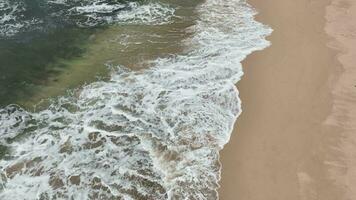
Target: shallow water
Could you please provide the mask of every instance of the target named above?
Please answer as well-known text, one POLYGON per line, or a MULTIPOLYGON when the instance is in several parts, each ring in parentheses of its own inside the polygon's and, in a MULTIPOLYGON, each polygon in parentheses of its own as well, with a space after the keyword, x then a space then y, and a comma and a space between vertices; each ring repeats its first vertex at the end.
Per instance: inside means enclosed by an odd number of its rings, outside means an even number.
POLYGON ((147 15, 142 11, 138 9, 132 17, 129 13, 121 15, 126 16, 125 21, 117 19, 118 23, 100 26, 91 26, 86 28, 75 26, 65 21, 59 21, 50 28, 46 28, 42 25, 33 30, 25 30, 14 35, 0 37, 0 70, 2 76, 0 80, 0 107, 11 103, 15 103, 29 108, 47 98, 65 94, 66 90, 77 88, 81 85, 100 79, 108 77, 110 66, 122 65, 136 70, 146 67, 141 63, 162 56, 166 56, 180 51, 181 47, 180 41, 189 35, 183 30, 194 23, 194 7, 197 3, 189 3, 182 1, 161 1, 162 5, 149 2, 142 5, 155 5, 154 9, 149 10, 151 16, 147 15), (152 14, 152 10, 161 8, 157 5, 165 6, 163 11, 159 10, 152 14), (160 20, 156 15, 163 15, 160 20))
MULTIPOLYGON (((110 69, 110 76, 102 80, 95 81, 77 89, 73 92, 55 99, 38 111, 30 112, 16 105, 10 105, 0 110, 0 142, 9 150, 0 162, 1 172, 0 180, 2 187, 0 197, 4 199, 217 199, 218 182, 220 178, 219 152, 229 140, 233 125, 241 110, 240 102, 235 85, 243 74, 240 62, 251 52, 265 48, 269 43, 264 39, 272 30, 254 20, 255 11, 243 0, 208 0, 200 2, 166 0, 159 3, 169 6, 162 9, 150 4, 139 11, 141 18, 138 23, 134 15, 126 13, 123 18, 131 20, 132 24, 125 20, 124 25, 113 16, 106 18, 106 13, 117 7, 98 6, 99 17, 94 23, 109 23, 109 27, 98 31, 89 37, 90 43, 79 57, 68 59, 68 73, 60 73, 52 84, 70 82, 85 71, 77 70, 74 66, 107 65, 110 69)), ((33 99, 40 99, 52 91, 51 84, 47 83, 40 95, 32 95, 33 99)), ((81 6, 78 12, 82 13, 84 7, 91 17, 93 6, 81 6)), ((80 21, 79 25, 89 25, 80 21)))

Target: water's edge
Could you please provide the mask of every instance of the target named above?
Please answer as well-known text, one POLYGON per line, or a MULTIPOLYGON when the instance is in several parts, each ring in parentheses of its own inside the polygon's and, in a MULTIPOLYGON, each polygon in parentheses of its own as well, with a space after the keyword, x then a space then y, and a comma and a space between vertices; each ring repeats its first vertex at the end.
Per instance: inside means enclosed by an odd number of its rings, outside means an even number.
POLYGON ((66 198, 82 199, 111 198, 138 199, 218 199, 218 190, 221 171, 221 164, 219 160, 219 152, 229 140, 235 123, 241 112, 241 104, 235 84, 239 81, 243 74, 241 63, 252 52, 266 48, 270 43, 264 38, 273 32, 270 28, 254 20, 256 11, 243 0, 207 0, 196 8, 200 19, 185 31, 193 34, 183 42, 187 48, 183 54, 154 60, 150 64, 151 68, 138 71, 131 71, 121 66, 114 69, 110 80, 95 82, 85 86, 76 94, 61 97, 47 109, 37 112, 29 112, 13 104, 0 110, 0 140, 13 152, 0 162, 1 171, 0 182, 2 191, 0 197, 7 199, 30 199, 41 198, 45 199, 66 198))

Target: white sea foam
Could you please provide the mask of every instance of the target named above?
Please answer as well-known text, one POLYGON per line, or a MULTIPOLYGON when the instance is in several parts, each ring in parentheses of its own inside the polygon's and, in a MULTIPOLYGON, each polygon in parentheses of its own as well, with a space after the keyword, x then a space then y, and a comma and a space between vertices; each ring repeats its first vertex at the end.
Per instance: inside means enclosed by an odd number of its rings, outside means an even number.
POLYGON ((135 2, 131 2, 127 4, 110 4, 100 1, 95 1, 83 6, 77 6, 71 9, 69 13, 70 16, 78 14, 84 16, 84 20, 77 20, 76 23, 80 26, 96 26, 100 24, 111 24, 115 23, 136 24, 162 24, 171 22, 171 17, 174 16, 175 9, 163 4, 158 3, 154 3, 142 4, 135 2), (110 15, 105 15, 108 13, 113 13, 110 15))
POLYGON ((31 26, 35 24, 40 23, 40 20, 36 19, 28 19, 24 20, 20 18, 22 17, 20 13, 25 10, 24 4, 19 2, 13 2, 6 0, 0 0, 0 36, 12 36, 19 32, 23 29, 29 28, 31 26))
POLYGON ((255 11, 242 0, 207 0, 197 8, 200 17, 196 25, 189 30, 195 34, 185 42, 187 47, 186 54, 164 59, 157 59, 153 68, 138 72, 119 70, 113 74, 110 81, 93 83, 83 88, 80 93, 71 97, 63 97, 44 111, 31 113, 11 105, 0 111, 0 139, 12 148, 12 157, 0 162, 2 170, 1 179, 2 191, 0 195, 1 199, 131 199, 217 199, 217 189, 220 176, 219 152, 229 140, 233 125, 241 110, 238 92, 234 85, 243 74, 240 62, 251 52, 265 48, 269 44, 264 38, 271 33, 271 29, 253 20, 255 11), (26 135, 25 139, 19 141, 10 139, 17 135, 26 135))
POLYGON ((121 9, 125 8, 125 5, 121 4, 118 4, 110 5, 106 3, 98 4, 98 2, 94 2, 94 3, 90 5, 80 6, 74 8, 75 11, 82 14, 93 13, 110 13, 115 11, 121 9))
POLYGON ((100 25, 123 24, 161 24, 170 23, 171 19, 174 15, 175 9, 166 4, 155 2, 146 2, 142 3, 134 2, 121 2, 106 0, 54 0, 44 0, 45 3, 37 7, 42 10, 27 12, 28 2, 24 1, 0 0, 0 36, 6 37, 13 36, 22 31, 38 29, 42 25, 50 18, 57 19, 55 20, 49 20, 49 23, 53 23, 53 21, 63 21, 63 23, 74 24, 81 27, 95 27, 100 25), (45 17, 39 18, 35 12, 43 12, 48 14, 45 17))

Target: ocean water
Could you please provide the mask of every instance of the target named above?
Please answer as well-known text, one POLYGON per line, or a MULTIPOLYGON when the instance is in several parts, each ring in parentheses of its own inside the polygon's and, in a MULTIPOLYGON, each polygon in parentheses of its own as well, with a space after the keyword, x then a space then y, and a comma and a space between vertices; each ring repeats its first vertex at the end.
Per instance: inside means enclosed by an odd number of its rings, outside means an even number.
MULTIPOLYGON (((203 0, 193 7, 198 18, 183 30, 189 35, 182 42, 182 50, 178 53, 149 60, 149 67, 141 70, 131 70, 127 65, 111 65, 111 74, 108 80, 96 81, 86 85, 68 95, 63 95, 53 100, 48 108, 37 111, 30 111, 13 104, 0 108, 0 137, 3 157, 0 163, 0 199, 163 199, 218 199, 217 189, 220 176, 219 152, 229 140, 233 125, 241 112, 241 103, 235 85, 243 74, 241 61, 252 52, 266 48, 270 43, 264 38, 272 32, 270 28, 254 20, 255 10, 243 0, 203 0)), ((59 0, 46 2, 54 6, 50 12, 72 26, 86 28, 124 23, 160 25, 170 23, 173 18, 177 16, 177 9, 188 4, 182 4, 178 6, 170 1, 146 1, 138 2, 120 1, 59 0)), ((43 29, 46 18, 37 17, 29 19, 13 17, 14 12, 20 11, 21 4, 9 8, 8 3, 0 3, 0 9, 7 9, 0 22, 7 24, 0 32, 4 37, 10 38, 32 29, 43 29)))
MULTIPOLYGON (((28 105, 48 96, 58 95, 68 88, 73 89, 86 82, 93 82, 96 76, 107 77, 107 71, 106 62, 116 65, 121 64, 133 63, 138 56, 143 53, 150 54, 144 47, 140 49, 128 43, 135 39, 137 44, 141 43, 143 47, 151 43, 157 44, 149 46, 152 56, 158 48, 162 48, 164 40, 170 37, 162 37, 164 31, 168 31, 173 26, 179 27, 178 23, 185 20, 174 18, 172 11, 179 12, 189 7, 185 4, 184 8, 178 8, 182 3, 177 4, 152 1, 69 1, 64 2, 43 0, 31 1, 20 0, 16 1, 11 0, 0 0, 0 16, 2 16, 0 23, 0 106, 16 103, 23 105, 28 105), (17 26, 17 24, 25 24, 30 19, 38 22, 28 26, 17 26), (159 37, 163 39, 160 46, 158 43, 159 37), (94 6, 98 7, 96 12, 92 10, 94 6)), ((176 13, 181 17, 181 13, 176 13)))

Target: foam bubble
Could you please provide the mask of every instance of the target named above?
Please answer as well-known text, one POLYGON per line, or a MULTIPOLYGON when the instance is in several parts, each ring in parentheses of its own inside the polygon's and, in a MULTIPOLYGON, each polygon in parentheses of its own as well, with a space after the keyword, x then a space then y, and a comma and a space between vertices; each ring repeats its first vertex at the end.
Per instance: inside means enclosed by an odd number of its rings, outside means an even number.
POLYGON ((25 7, 23 3, 19 2, 14 2, 6 0, 0 0, 0 36, 12 36, 16 34, 22 30, 28 28, 33 25, 40 23, 40 20, 36 19, 23 19, 23 15, 21 13, 25 11, 25 7))
POLYGON ((47 109, 39 112, 28 112, 13 106, 2 109, 0 113, 0 139, 12 149, 11 157, 0 162, 3 191, 0 195, 1 199, 33 199, 32 197, 47 199, 182 199, 217 199, 217 189, 220 175, 219 152, 229 140, 233 125, 241 110, 240 102, 235 84, 243 75, 241 61, 251 52, 265 48, 269 44, 264 38, 271 33, 271 29, 253 20, 256 12, 243 0, 207 0, 196 9, 200 16, 196 25, 189 30, 194 32, 193 36, 185 41, 186 47, 186 54, 155 60, 153 68, 138 72, 119 70, 113 73, 110 81, 93 83, 85 87, 77 96, 61 97, 47 109), (15 139, 16 135, 22 135, 22 140, 15 139))
POLYGON ((141 4, 136 2, 131 2, 127 4, 111 4, 100 2, 94 2, 90 4, 82 6, 78 6, 71 8, 69 13, 70 17, 74 16, 78 14, 85 17, 80 20, 76 20, 76 23, 80 26, 96 26, 100 24, 111 24, 115 23, 136 24, 162 24, 170 22, 175 10, 167 5, 156 3, 141 4), (110 13, 110 15, 106 14, 110 13))
POLYGON ((74 25, 81 27, 95 27, 104 25, 121 24, 146 24, 153 25, 170 23, 175 11, 175 9, 166 4, 155 2, 133 2, 109 0, 78 0, 74 1, 66 0, 45 0, 43 3, 35 2, 37 10, 32 10, 35 8, 30 8, 28 11, 29 3, 23 0, 22 1, 0 0, 0 36, 7 37, 16 35, 18 33, 30 30, 39 30, 47 25, 56 27, 56 23, 74 25), (43 16, 36 14, 38 13, 44 13, 43 16))

